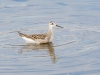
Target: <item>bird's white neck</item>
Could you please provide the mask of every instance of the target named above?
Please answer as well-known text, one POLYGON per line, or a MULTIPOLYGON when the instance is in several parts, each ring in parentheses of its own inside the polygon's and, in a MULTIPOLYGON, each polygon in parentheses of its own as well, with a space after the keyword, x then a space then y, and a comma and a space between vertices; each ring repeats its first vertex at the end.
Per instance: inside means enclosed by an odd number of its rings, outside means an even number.
POLYGON ((53 33, 53 28, 49 26, 49 28, 47 34, 48 37, 52 37, 53 33))

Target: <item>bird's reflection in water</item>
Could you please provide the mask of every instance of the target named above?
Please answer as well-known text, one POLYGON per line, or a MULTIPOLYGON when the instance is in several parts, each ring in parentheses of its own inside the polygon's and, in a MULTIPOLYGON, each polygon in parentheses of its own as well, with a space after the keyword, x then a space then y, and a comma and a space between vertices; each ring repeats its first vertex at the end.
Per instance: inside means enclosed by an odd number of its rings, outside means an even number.
POLYGON ((19 52, 20 54, 26 52, 28 52, 32 50, 44 50, 48 51, 48 55, 50 56, 53 63, 55 63, 57 59, 54 52, 54 48, 52 43, 47 43, 49 44, 38 44, 40 45, 34 44, 28 44, 24 45, 20 51, 19 52))

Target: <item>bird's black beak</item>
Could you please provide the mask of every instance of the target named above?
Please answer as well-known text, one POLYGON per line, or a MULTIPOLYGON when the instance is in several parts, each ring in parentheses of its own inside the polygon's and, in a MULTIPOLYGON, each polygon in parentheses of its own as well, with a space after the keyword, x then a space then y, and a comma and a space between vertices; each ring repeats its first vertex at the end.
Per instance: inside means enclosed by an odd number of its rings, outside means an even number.
POLYGON ((55 26, 62 28, 64 28, 58 25, 55 26))

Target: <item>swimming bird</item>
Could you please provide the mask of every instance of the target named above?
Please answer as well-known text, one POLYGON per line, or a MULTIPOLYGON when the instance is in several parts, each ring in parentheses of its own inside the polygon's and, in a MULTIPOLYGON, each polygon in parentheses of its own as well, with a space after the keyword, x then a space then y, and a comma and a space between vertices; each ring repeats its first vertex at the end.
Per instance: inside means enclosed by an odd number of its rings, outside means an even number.
POLYGON ((53 36, 53 27, 58 26, 56 27, 64 28, 58 25, 56 25, 56 22, 55 24, 52 20, 49 24, 49 27, 47 32, 43 34, 34 34, 30 35, 22 33, 18 31, 20 37, 24 39, 26 42, 27 43, 32 43, 37 44, 48 43, 52 42, 53 36))

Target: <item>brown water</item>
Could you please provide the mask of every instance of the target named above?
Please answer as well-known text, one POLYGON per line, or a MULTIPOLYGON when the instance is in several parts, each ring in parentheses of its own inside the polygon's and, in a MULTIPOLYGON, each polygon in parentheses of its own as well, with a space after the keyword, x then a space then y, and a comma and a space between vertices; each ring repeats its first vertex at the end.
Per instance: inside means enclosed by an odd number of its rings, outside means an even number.
POLYGON ((51 75, 100 75, 100 59, 99 61, 100 55, 100 5, 100 1, 98 0, 77 0, 73 1, 69 0, 35 0, 1 0, 0 3, 0 75, 51 75), (53 21, 60 25, 64 27, 63 29, 59 28, 54 28, 54 38, 52 43, 48 44, 36 45, 30 44, 26 44, 24 40, 19 37, 17 31, 20 31, 24 33, 30 34, 39 33, 43 33, 47 31, 49 21, 53 21))

